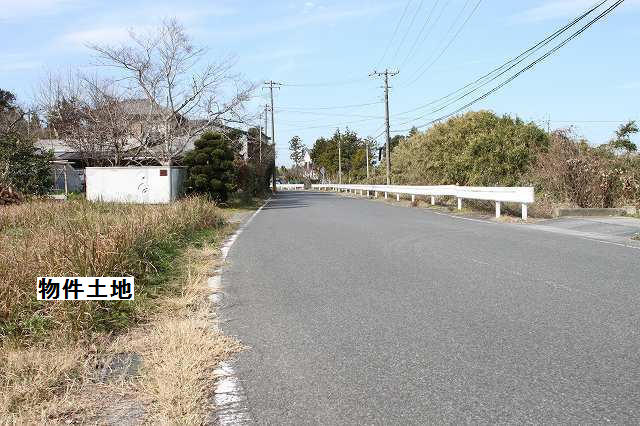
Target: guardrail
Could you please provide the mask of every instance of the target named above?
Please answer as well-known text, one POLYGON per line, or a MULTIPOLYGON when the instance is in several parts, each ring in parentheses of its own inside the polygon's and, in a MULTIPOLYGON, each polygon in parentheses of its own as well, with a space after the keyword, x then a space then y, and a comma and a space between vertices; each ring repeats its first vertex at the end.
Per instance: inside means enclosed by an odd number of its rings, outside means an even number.
POLYGON ((451 185, 429 186, 378 185, 314 184, 311 188, 322 190, 349 191, 357 194, 358 190, 363 197, 365 192, 367 197, 372 191, 377 199, 379 193, 384 193, 384 197, 388 199, 388 194, 395 194, 398 202, 403 195, 411 195, 411 201, 415 202, 415 196, 431 196, 431 205, 434 205, 436 196, 452 196, 457 198, 457 209, 462 209, 462 199, 486 200, 495 202, 496 210, 496 218, 501 216, 501 202, 521 203, 522 217, 525 221, 528 216, 528 204, 534 203, 534 187, 472 187, 451 185))
POLYGON ((304 184, 276 184, 276 188, 280 190, 300 190, 304 189, 304 184))

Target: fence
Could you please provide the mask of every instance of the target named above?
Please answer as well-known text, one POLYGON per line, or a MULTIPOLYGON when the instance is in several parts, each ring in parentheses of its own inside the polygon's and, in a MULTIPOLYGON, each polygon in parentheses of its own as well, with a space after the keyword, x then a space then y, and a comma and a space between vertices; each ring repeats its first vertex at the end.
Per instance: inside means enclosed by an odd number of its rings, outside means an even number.
POLYGON ((430 196, 431 205, 434 205, 436 196, 449 196, 456 197, 458 210, 462 209, 463 199, 495 201, 496 217, 501 217, 501 202, 521 203, 522 217, 525 221, 528 216, 528 204, 534 203, 534 187, 471 187, 451 185, 429 186, 376 185, 314 184, 312 189, 346 191, 362 195, 370 196, 371 191, 377 199, 379 193, 384 193, 384 197, 388 199, 388 194, 395 194, 398 201, 402 195, 410 195, 413 203, 416 196, 430 196))
POLYGON ((304 188, 304 184, 281 184, 277 183, 275 187, 279 190, 303 190, 304 188))

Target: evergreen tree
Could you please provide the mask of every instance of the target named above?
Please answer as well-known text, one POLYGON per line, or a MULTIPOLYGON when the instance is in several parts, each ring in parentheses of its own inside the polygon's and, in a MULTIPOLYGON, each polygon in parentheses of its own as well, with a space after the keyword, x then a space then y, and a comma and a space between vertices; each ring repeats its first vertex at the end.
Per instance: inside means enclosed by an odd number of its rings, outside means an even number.
POLYGON ((233 192, 234 168, 233 162, 234 156, 228 142, 219 133, 207 132, 200 137, 195 143, 195 149, 185 155, 183 162, 188 168, 187 178, 185 183, 189 192, 209 195, 217 201, 222 202, 227 200, 230 192, 233 192))

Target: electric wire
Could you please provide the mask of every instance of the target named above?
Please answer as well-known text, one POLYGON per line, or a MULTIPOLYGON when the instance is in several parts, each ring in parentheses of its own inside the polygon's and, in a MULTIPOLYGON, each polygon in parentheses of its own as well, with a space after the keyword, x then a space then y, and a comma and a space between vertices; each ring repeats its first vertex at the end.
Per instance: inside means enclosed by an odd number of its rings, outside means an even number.
MULTIPOLYGON (((483 0, 478 0, 476 4, 469 14, 465 20, 453 36, 436 57, 430 63, 428 63, 430 56, 423 64, 418 70, 418 75, 408 83, 401 87, 406 87, 412 85, 422 77, 444 54, 454 42, 458 37, 462 31, 469 21, 473 16, 479 7, 483 0), (425 64, 427 64, 426 68, 422 69, 425 64)), ((466 9, 468 2, 467 2, 461 11, 461 13, 466 9)), ((460 13, 454 22, 458 23, 457 22, 461 15, 460 13)))
POLYGON ((412 0, 407 0, 403 11, 400 18, 397 22, 391 38, 389 40, 383 54, 376 64, 376 68, 378 68, 386 56, 390 47, 394 40, 401 23, 403 20, 405 16, 409 6, 412 0))
MULTIPOLYGON (((531 69, 537 64, 543 61, 564 46, 569 42, 577 37, 602 18, 610 13, 621 4, 625 1, 623 0, 617 0, 617 1, 594 18, 577 31, 557 45, 545 54, 538 58, 498 85, 464 105, 449 113, 430 121, 427 123, 414 127, 418 128, 423 128, 457 114, 465 109, 490 95, 506 85, 525 72, 531 69)), ((437 112, 447 107, 447 105, 431 112, 437 112)), ((416 120, 411 120, 404 123, 400 123, 399 125, 407 124, 416 120)))
MULTIPOLYGON (((609 0, 603 0, 596 4, 586 11, 565 25, 534 45, 522 52, 517 56, 497 67, 473 81, 458 89, 430 102, 411 109, 394 114, 391 116, 399 116, 420 110, 450 98, 468 88, 477 84, 478 85, 474 91, 493 81, 519 64, 532 55, 542 47, 545 46, 558 37, 601 6, 609 0), (509 68, 490 78, 495 73, 502 70, 510 64, 513 64, 509 68)), ((467 92, 464 96, 473 92, 467 92)))

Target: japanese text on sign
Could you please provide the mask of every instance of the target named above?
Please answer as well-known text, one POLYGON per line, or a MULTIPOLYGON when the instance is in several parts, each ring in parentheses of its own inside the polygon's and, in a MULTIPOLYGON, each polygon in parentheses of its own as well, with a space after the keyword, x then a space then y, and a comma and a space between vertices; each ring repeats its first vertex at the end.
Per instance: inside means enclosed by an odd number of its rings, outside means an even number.
POLYGON ((37 277, 37 300, 134 300, 134 277, 37 277))

